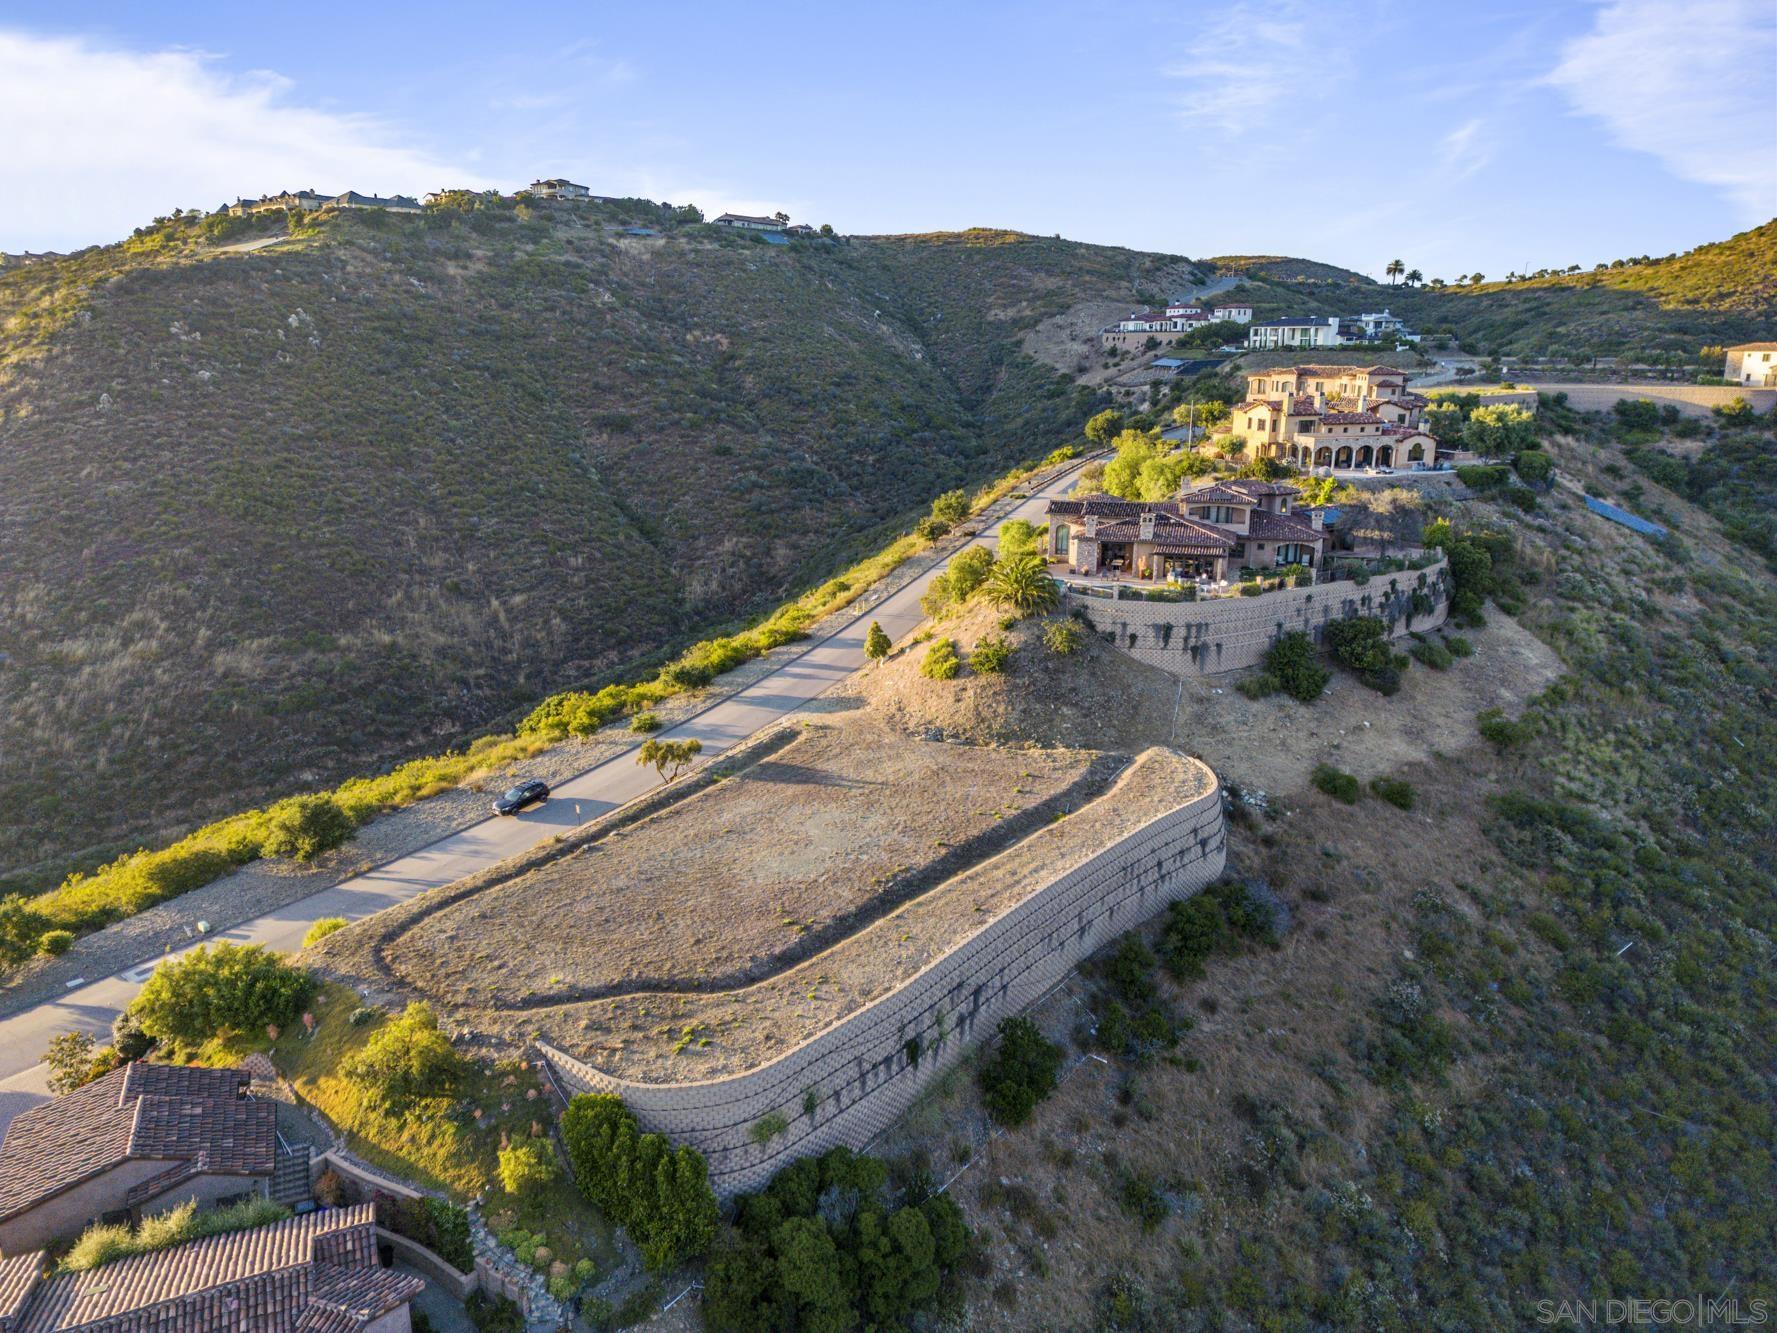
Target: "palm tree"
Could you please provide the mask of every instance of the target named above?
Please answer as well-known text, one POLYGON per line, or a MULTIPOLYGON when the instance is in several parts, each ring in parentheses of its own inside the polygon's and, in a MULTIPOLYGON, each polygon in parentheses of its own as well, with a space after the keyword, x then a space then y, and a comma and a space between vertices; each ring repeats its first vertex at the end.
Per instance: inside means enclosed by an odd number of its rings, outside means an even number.
POLYGON ((1423 273, 1419 270, 1415 268, 1408 271, 1405 276, 1405 281, 1410 285, 1418 285, 1423 283, 1423 273))
POLYGON ((1389 262, 1385 271, 1390 280, 1390 285, 1393 285, 1396 278, 1405 272, 1405 265, 1401 259, 1396 258, 1389 262))
POLYGON ((985 590, 990 600, 1001 606, 1008 607, 1021 616, 1054 609, 1059 597, 1057 586, 1047 573, 1046 563, 1041 556, 1034 553, 1025 553, 997 561, 985 584, 985 590))

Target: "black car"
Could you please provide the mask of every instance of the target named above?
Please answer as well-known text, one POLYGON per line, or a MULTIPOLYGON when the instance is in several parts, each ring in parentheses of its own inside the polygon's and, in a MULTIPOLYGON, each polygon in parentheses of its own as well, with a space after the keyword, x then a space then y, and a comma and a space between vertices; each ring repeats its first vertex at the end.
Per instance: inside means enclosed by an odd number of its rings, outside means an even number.
POLYGON ((522 783, 507 791, 492 804, 497 815, 514 815, 529 805, 546 801, 550 793, 548 785, 540 780, 531 780, 522 783))

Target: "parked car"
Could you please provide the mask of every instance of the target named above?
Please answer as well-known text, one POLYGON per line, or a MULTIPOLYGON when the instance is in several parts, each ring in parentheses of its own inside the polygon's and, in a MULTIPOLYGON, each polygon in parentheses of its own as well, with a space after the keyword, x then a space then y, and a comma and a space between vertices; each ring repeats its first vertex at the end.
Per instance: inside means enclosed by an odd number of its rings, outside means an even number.
POLYGON ((493 802, 493 807, 498 816, 515 815, 528 806, 546 801, 551 793, 548 785, 541 780, 534 779, 519 784, 507 791, 493 802))

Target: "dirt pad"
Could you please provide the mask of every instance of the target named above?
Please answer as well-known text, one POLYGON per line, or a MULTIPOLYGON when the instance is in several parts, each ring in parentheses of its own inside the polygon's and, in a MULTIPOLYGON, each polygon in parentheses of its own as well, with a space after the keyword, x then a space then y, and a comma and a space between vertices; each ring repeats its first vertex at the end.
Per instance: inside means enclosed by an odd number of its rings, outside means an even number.
POLYGON ((1009 750, 908 740, 859 715, 817 726, 769 759, 627 830, 430 913, 387 944, 383 960, 404 982, 451 1007, 527 1008, 641 989, 700 990, 743 984, 778 971, 833 937, 853 932, 911 894, 993 851, 1034 816, 1047 820, 1045 802, 1089 799, 1090 752, 1009 750))

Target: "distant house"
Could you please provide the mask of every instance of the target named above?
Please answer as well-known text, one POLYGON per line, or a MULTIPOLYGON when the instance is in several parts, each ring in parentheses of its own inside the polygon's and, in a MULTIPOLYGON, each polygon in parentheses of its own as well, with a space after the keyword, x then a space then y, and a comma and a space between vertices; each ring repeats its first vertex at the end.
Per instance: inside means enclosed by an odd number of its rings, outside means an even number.
POLYGON ((1194 317, 1201 317, 1204 313, 1202 307, 1191 304, 1171 303, 1165 309, 1165 315, 1172 317, 1187 316, 1194 317))
POLYGON ((1346 322, 1350 327, 1350 339, 1376 342, 1388 336, 1408 341, 1417 341, 1417 336, 1410 333, 1401 317, 1394 316, 1385 308, 1382 312, 1368 312, 1360 314, 1346 322))
POLYGON ((1214 307, 1211 313, 1214 320, 1219 322, 1224 321, 1245 324, 1250 324, 1253 318, 1253 308, 1249 305, 1226 305, 1214 307))
POLYGON ((228 211, 237 216, 246 214, 279 209, 288 210, 300 209, 310 211, 323 207, 332 201, 332 197, 323 195, 311 189, 284 191, 276 195, 263 196, 256 200, 237 199, 235 203, 229 206, 228 211))
POLYGON ((1726 348, 1723 378, 1732 384, 1750 387, 1777 387, 1777 342, 1754 342, 1726 348))
POLYGON ((1249 348, 1265 350, 1339 346, 1343 341, 1336 316, 1313 318, 1288 318, 1252 324, 1249 328, 1247 342, 1249 348))
POLYGON ((786 223, 776 218, 725 213, 713 219, 713 225, 729 227, 738 229, 773 232, 785 231, 786 223))
POLYGON ((575 183, 562 178, 552 178, 534 182, 528 187, 530 193, 539 197, 552 199, 590 200, 591 196, 589 187, 575 183))
POLYGON ((330 206, 345 209, 355 208, 383 210, 401 212, 422 212, 422 205, 418 200, 405 196, 380 197, 367 195, 349 190, 325 202, 330 206))
POLYGON ((258 1228, 229 1232, 47 1278, 45 1253, 38 1250, 0 1261, 0 1333, 149 1333, 204 1333, 252 1329, 253 1333, 408 1333, 411 1327, 410 1303, 425 1287, 423 1279, 380 1267, 373 1204, 310 1213, 258 1228))
POLYGON ((792 236, 805 237, 815 235, 817 230, 808 224, 792 224, 784 228, 785 234, 792 236))
MULTIPOLYGON (((0 1255, 15 1255, 79 1231, 98 1218, 135 1217, 186 1202, 215 1203, 249 1194, 270 1195, 278 1172, 279 1152, 273 1103, 246 1099, 247 1074, 243 1071, 132 1063, 72 1092, 15 1116, 0 1143, 0 1255)), ((298 1197, 307 1198, 307 1166, 303 1166, 298 1197)))
POLYGON ((1238 438, 1253 456, 1280 460, 1299 467, 1363 468, 1380 467, 1430 467, 1437 459, 1437 441, 1420 426, 1427 399, 1408 391, 1406 371, 1386 366, 1304 365, 1251 373, 1247 377, 1248 398, 1231 409, 1225 433, 1238 438))

